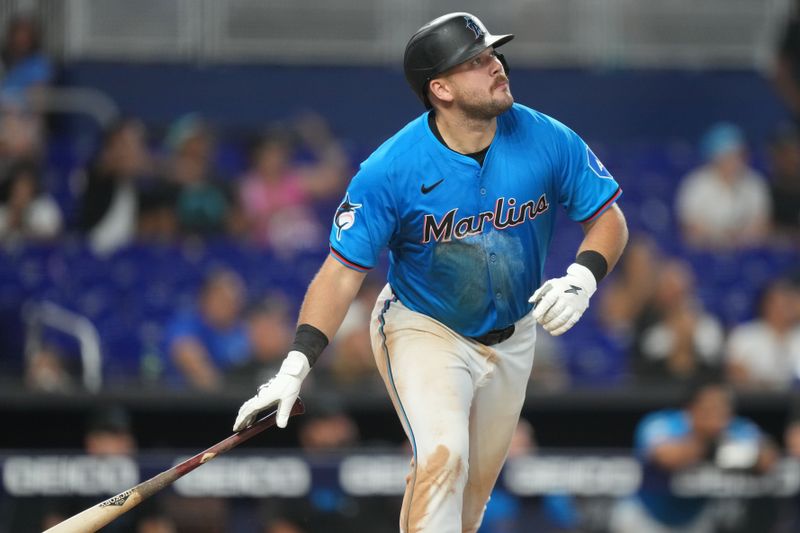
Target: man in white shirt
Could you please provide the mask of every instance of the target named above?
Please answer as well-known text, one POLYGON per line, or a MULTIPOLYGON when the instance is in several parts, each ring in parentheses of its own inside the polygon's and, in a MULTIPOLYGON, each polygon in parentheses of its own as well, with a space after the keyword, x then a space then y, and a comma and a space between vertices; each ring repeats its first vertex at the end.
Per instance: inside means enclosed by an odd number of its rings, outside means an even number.
POLYGON ((757 244, 766 237, 771 213, 771 202, 766 179, 747 164, 745 138, 738 127, 727 123, 718 123, 706 134, 702 143, 702 151, 707 163, 685 177, 678 191, 676 201, 676 211, 686 242, 700 248, 723 249, 741 248, 757 244))
POLYGON ((766 287, 760 303, 759 317, 755 320, 737 326, 730 333, 726 353, 726 363, 728 376, 735 385, 745 387, 778 390, 788 390, 800 377, 800 325, 794 307, 795 289, 785 281, 777 281, 766 287))

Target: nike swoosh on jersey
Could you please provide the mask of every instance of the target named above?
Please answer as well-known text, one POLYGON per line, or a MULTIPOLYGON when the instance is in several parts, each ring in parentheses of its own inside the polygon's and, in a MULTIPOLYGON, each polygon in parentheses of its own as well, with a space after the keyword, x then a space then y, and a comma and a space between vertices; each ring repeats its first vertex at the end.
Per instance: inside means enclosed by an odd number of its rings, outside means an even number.
POLYGON ((443 178, 428 187, 427 188, 425 184, 422 184, 421 189, 422 194, 427 194, 430 192, 440 184, 443 182, 443 178))

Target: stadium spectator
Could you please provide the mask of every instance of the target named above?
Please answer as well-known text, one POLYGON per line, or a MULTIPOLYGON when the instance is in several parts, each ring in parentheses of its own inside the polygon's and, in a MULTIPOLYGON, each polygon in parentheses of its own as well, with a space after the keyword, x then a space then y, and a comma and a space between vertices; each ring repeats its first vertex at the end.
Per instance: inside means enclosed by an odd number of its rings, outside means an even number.
MULTIPOLYGON (((784 434, 784 442, 786 455, 790 458, 796 461, 800 461, 800 405, 795 405, 792 415, 786 428, 784 434)), ((779 531, 793 532, 800 531, 800 493, 796 493, 792 499, 793 505, 788 508, 792 510, 783 519, 787 524, 785 528, 779 531)))
MULTIPOLYGON (((800 461, 800 396, 794 396, 793 404, 789 415, 787 424, 783 435, 785 452, 787 457, 796 461, 800 461)), ((792 512, 784 519, 788 525, 783 531, 790 532, 800 531, 800 493, 796 493, 792 499, 794 504, 791 508, 792 512)))
POLYGON ((263 531, 263 533, 306 533, 306 531, 293 521, 287 518, 276 518, 268 522, 263 531))
POLYGON ((42 155, 44 143, 44 135, 41 118, 29 113, 13 109, 1 109, 0 114, 0 174, 4 174, 12 166, 20 161, 29 161, 39 163, 42 155))
POLYGON ((222 234, 231 231, 236 219, 235 204, 228 188, 217 175, 214 163, 216 140, 208 123, 198 114, 192 113, 183 116, 171 125, 166 137, 165 143, 169 151, 169 159, 165 170, 168 181, 179 187, 177 202, 178 223, 184 233, 204 237, 222 234))
POLYGON ((136 533, 177 533, 177 530, 173 521, 165 515, 158 514, 154 514, 143 518, 137 523, 136 533))
MULTIPOLYGON (((292 516, 302 517, 302 524, 311 532, 324 531, 328 533, 346 533, 366 531, 377 533, 388 533, 397 530, 396 521, 392 520, 391 514, 384 512, 379 502, 369 498, 356 498, 343 491, 339 483, 320 482, 313 485, 305 501, 297 508, 292 516)), ((300 426, 298 436, 303 453, 310 456, 325 457, 332 453, 341 453, 356 447, 359 442, 359 430, 353 419, 346 413, 335 398, 319 395, 307 401, 308 411, 299 421, 300 426)))
POLYGON ((165 353, 168 359, 165 363, 167 381, 187 384, 197 389, 212 390, 221 387, 224 373, 248 358, 249 346, 245 324, 242 318, 245 290, 244 284, 238 274, 229 270, 217 270, 208 275, 201 288, 196 307, 181 312, 168 324, 165 335, 165 353))
POLYGON ((140 242, 156 244, 172 243, 176 241, 180 234, 176 208, 179 189, 172 184, 162 179, 151 179, 139 184, 138 190, 137 229, 137 238, 140 242))
POLYGON ((313 410, 309 408, 309 413, 303 418, 299 432, 299 441, 304 453, 315 454, 336 450, 342 451, 354 448, 358 442, 359 438, 358 428, 355 423, 335 400, 331 398, 318 398, 312 402, 313 410))
POLYGON ((793 270, 786 276, 788 282, 793 288, 792 294, 794 295, 793 301, 793 305, 795 316, 800 317, 800 269, 796 265, 793 270))
POLYGON ((729 334, 726 352, 726 366, 729 380, 738 387, 771 390, 787 390, 798 381, 800 369, 800 324, 794 304, 796 289, 786 281, 778 280, 770 283, 766 286, 758 304, 758 316, 755 320, 736 326, 729 334))
MULTIPOLYGON (((478 533, 526 533, 530 531, 565 533, 583 531, 579 525, 581 516, 571 495, 559 493, 548 494, 532 499, 523 499, 508 492, 503 486, 498 484, 494 489, 488 502, 482 523, 478 533)), ((536 455, 538 451, 534 428, 526 418, 520 418, 512 438, 508 452, 509 464, 512 468, 515 460, 536 455)))
POLYGON ((800 122, 800 1, 794 0, 791 14, 783 30, 783 34, 778 44, 773 81, 779 94, 790 111, 794 116, 796 121, 800 122))
POLYGON ((784 435, 786 451, 789 456, 796 459, 800 459, 800 416, 796 415, 790 422, 785 431, 785 435, 784 435))
POLYGON ((62 216, 58 203, 42 191, 40 172, 35 164, 22 161, 11 166, 0 184, 0 241, 6 247, 30 241, 52 240, 60 234, 62 227, 62 216))
POLYGON ((133 455, 136 451, 137 446, 129 415, 122 408, 113 406, 99 408, 91 415, 84 439, 84 448, 87 454, 98 456, 133 455))
MULTIPOLYGON (((135 455, 137 451, 137 443, 129 414, 119 406, 111 405, 98 408, 90 414, 84 436, 84 451, 87 456, 109 458, 135 455)), ((174 523, 161 511, 162 499, 157 496, 146 501, 103 528, 110 533, 121 533, 134 531, 138 533, 175 533, 174 523)), ((42 528, 49 528, 71 516, 97 503, 97 496, 75 496, 53 499, 45 503, 45 510, 40 517, 42 528)))
POLYGON ((25 15, 16 15, 10 19, 7 25, 0 54, 3 70, 0 80, 0 106, 23 108, 27 105, 27 99, 31 90, 40 87, 48 85, 54 76, 54 70, 50 61, 42 51, 41 40, 41 35, 38 23, 32 17, 25 15))
POLYGON ((676 209, 685 242, 697 248, 717 250, 746 248, 763 242, 768 232, 771 215, 771 204, 766 179, 748 165, 745 138, 737 126, 727 123, 717 123, 704 135, 701 148, 706 164, 690 172, 683 180, 676 195, 676 209))
POLYGON ((534 388, 538 391, 554 391, 566 389, 570 386, 572 377, 569 372, 563 339, 547 334, 541 326, 537 326, 537 334, 535 346, 535 358, 530 379, 534 388))
POLYGON ((633 337, 632 366, 636 377, 641 382, 666 384, 684 382, 718 369, 723 348, 724 338, 723 328, 716 318, 704 311, 694 291, 694 278, 688 265, 680 260, 671 260, 662 264, 653 296, 643 309, 636 321, 633 337))
POLYGON ((266 381, 278 371, 288 347, 291 343, 293 334, 293 326, 288 309, 288 303, 282 296, 272 295, 263 299, 255 305, 247 312, 246 323, 249 346, 249 355, 247 360, 231 369, 227 377, 230 383, 243 388, 250 388, 266 381))
POLYGON ((755 424, 749 420, 735 415, 731 392, 718 380, 701 380, 692 386, 683 409, 658 411, 647 416, 637 426, 635 440, 636 453, 642 464, 643 476, 638 491, 631 497, 620 502, 612 512, 611 529, 612 533, 711 533, 716 531, 710 498, 677 495, 672 492, 671 481, 672 477, 699 465, 709 463, 726 470, 766 473, 774 466, 778 458, 776 449, 755 424))
POLYGON ((770 190, 773 207, 772 225, 777 237, 789 237, 792 242, 800 237, 800 133, 795 126, 785 125, 776 130, 769 141, 770 190))
POLYGON ((91 249, 98 254, 108 254, 129 243, 135 238, 137 226, 138 194, 138 183, 150 173, 151 163, 146 143, 144 125, 136 119, 125 119, 111 126, 104 134, 99 151, 84 173, 85 186, 81 196, 78 219, 80 229, 87 234, 91 249))
POLYGON ((63 355, 58 348, 50 344, 43 344, 26 355, 24 377, 25 386, 28 390, 55 393, 69 393, 76 387, 78 381, 65 361, 63 355))
POLYGON ((645 236, 639 236, 631 239, 617 267, 609 279, 599 290, 598 314, 600 322, 614 334, 627 339, 631 334, 636 320, 653 296, 657 285, 661 254, 653 240, 645 236))
POLYGON ((271 247, 277 251, 290 255, 296 250, 315 249, 327 238, 328 224, 321 224, 313 209, 314 203, 340 197, 347 171, 347 160, 340 146, 321 117, 314 115, 306 115, 297 121, 291 129, 276 127, 261 138, 252 153, 251 167, 241 180, 239 193, 249 239, 258 244, 271 247), (309 151, 312 161, 299 162, 297 153, 302 149, 309 151))

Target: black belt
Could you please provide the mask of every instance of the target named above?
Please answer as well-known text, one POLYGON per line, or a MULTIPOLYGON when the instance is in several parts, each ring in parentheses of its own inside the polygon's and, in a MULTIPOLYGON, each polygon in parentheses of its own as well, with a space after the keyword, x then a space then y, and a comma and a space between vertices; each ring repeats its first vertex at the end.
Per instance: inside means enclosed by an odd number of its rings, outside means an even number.
POLYGON ((489 331, 489 332, 479 337, 472 337, 472 339, 487 346, 491 346, 503 342, 512 336, 515 330, 515 325, 513 324, 505 328, 489 331))

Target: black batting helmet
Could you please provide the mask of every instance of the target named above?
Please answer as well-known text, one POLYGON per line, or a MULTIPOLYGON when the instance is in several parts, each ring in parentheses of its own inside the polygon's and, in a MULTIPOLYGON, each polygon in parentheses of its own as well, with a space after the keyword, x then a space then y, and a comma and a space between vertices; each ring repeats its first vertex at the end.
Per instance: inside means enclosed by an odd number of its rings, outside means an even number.
MULTIPOLYGON (((441 16, 422 26, 411 38, 406 47, 404 57, 404 70, 406 79, 414 92, 429 110, 432 106, 427 96, 428 82, 449 69, 479 54, 490 47, 498 47, 512 40, 515 35, 491 35, 481 21, 473 15, 462 11, 441 16)), ((507 74, 508 67, 502 55, 497 54, 507 74)))

